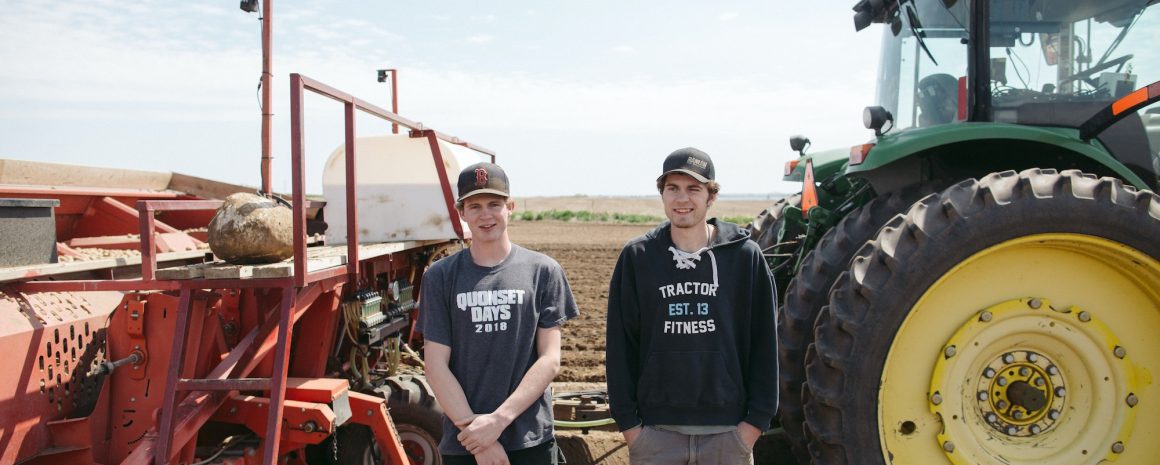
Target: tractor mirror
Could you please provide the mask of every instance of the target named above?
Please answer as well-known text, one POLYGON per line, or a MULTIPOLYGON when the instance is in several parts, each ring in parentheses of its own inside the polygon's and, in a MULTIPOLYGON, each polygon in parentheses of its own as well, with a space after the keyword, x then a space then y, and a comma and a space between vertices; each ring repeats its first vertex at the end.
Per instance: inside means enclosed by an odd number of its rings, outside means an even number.
POLYGON ((804 152, 806 148, 808 148, 811 143, 809 139, 802 135, 795 135, 790 138, 791 149, 797 152, 804 157, 804 152))

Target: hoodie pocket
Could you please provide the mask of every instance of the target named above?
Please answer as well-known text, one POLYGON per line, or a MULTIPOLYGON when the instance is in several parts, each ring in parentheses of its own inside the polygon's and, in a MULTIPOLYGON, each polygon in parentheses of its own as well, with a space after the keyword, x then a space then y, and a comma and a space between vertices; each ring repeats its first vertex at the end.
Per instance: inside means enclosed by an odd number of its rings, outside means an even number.
POLYGON ((639 403, 644 406, 694 407, 708 407, 734 405, 744 403, 744 396, 740 389, 739 374, 726 363, 724 353, 713 351, 687 351, 683 352, 656 352, 650 355, 642 373, 638 389, 639 403))

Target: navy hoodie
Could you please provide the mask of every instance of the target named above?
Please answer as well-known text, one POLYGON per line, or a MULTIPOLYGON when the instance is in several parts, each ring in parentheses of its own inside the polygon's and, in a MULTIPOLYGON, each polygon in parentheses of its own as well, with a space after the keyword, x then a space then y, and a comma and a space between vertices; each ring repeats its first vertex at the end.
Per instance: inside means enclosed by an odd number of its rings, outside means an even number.
POLYGON ((606 348, 606 369, 612 415, 621 431, 640 425, 734 425, 743 420, 762 430, 768 430, 778 403, 775 313, 776 291, 759 247, 749 239, 749 233, 734 224, 714 219, 708 221, 717 228, 707 247, 692 255, 678 250, 672 240, 668 221, 652 231, 627 243, 621 252, 610 283, 606 348))

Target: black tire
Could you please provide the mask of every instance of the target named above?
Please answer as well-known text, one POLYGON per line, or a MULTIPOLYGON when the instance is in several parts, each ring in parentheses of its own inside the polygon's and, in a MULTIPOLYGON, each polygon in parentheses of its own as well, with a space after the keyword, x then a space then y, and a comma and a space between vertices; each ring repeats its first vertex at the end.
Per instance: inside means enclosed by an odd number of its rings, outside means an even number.
POLYGON ((338 428, 336 432, 320 444, 307 446, 306 451, 306 460, 309 465, 380 465, 384 463, 382 454, 375 441, 373 433, 369 427, 359 424, 347 424, 338 428))
POLYGON ((807 347, 814 341, 814 325, 822 308, 828 301, 829 292, 840 273, 846 269, 855 252, 865 243, 873 238, 883 224, 896 215, 903 212, 932 189, 926 186, 878 196, 845 217, 825 234, 816 247, 805 255, 801 269, 785 291, 784 304, 779 308, 778 317, 779 419, 795 455, 801 463, 810 463, 807 445, 809 437, 803 429, 805 418, 803 411, 802 389, 806 379, 804 359, 807 347))
MULTIPOLYGON (((790 206, 800 207, 801 199, 801 194, 799 193, 775 201, 773 205, 759 213, 748 227, 752 238, 758 245, 764 254, 778 253, 782 254, 795 252, 798 247, 777 247, 779 243, 783 243, 794 240, 799 231, 789 230, 782 232, 785 227, 785 209, 790 206), (779 241, 779 235, 783 235, 779 241)), ((779 293, 785 289, 792 275, 792 263, 787 266, 776 267, 777 259, 770 263, 775 266, 774 279, 779 293)))
MULTIPOLYGON (((980 367, 996 353, 1013 353, 1022 344, 1054 344, 1053 338, 1073 337, 1055 326, 1095 324, 1098 314, 1141 367, 1154 373, 1160 364, 1154 341, 1160 321, 1160 285, 1160 196, 1121 185, 1119 180, 1066 171, 1032 169, 1017 173, 1009 171, 959 183, 937 195, 928 196, 883 227, 876 239, 863 247, 833 287, 829 304, 818 317, 815 340, 806 357, 809 397, 804 411, 812 437, 809 448, 814 465, 877 464, 893 463, 951 463, 951 453, 959 463, 1102 463, 1117 432, 1132 430, 1122 412, 1106 414, 1109 424, 1087 423, 1098 411, 1135 408, 1135 416, 1154 425, 1158 406, 1111 396, 1082 404, 1083 388, 1095 392, 1098 382, 1071 384, 1062 426, 1033 431, 1038 440, 1006 437, 987 428, 1005 425, 979 420, 973 384, 978 369, 939 394, 940 364, 980 367), (986 326, 987 330, 1017 328, 991 346, 960 337, 965 328, 1011 322, 987 311, 1013 302, 1033 324, 1021 326, 986 326), (1059 298, 1063 307, 1042 306, 1036 294, 1059 298), (1069 450, 1092 438, 1103 442, 1099 449, 1069 450), (1126 292, 1136 305, 1106 304, 1126 292), (1091 311, 1087 317, 1068 306, 1084 300, 1091 311), (971 434, 956 435, 948 428, 965 426, 971 434), (961 409, 934 412, 956 402, 961 409), (1087 266, 1062 267, 1069 259, 1087 266), (1068 286, 1072 278, 1089 284, 1068 286), (1075 453, 1065 457, 1052 448, 1075 453), (916 460, 912 454, 927 454, 916 460)), ((1130 364, 1123 356, 1070 357, 1062 350, 1054 361, 1065 375, 1071 363, 1091 372, 1130 364)), ((1120 463, 1152 463, 1160 446, 1144 436, 1121 446, 1120 463)))
POLYGON ((404 448, 413 465, 442 465, 438 446, 443 433, 442 411, 436 401, 432 390, 425 377, 407 375, 389 378, 386 383, 390 393, 385 393, 388 400, 388 408, 404 448))

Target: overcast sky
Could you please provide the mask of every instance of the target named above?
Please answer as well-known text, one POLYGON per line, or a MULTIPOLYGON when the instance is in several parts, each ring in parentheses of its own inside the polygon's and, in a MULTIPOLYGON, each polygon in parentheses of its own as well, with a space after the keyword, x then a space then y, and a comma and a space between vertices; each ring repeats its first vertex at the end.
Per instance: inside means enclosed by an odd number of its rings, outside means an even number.
MULTIPOLYGON (((787 138, 800 132, 812 138, 814 150, 854 145, 872 136, 861 124, 861 108, 872 103, 880 29, 854 33, 850 0, 790 1, 442 1, 422 2, 277 0, 274 6, 274 188, 289 191, 289 73, 299 72, 389 109, 389 86, 375 82, 377 68, 399 68, 400 114, 493 150, 512 179, 513 195, 641 195, 655 193, 653 183, 665 154, 687 145, 703 149, 713 157, 725 194, 762 194, 793 189, 779 181, 783 163, 793 157, 787 138)), ((0 0, 0 158, 177 172, 251 186, 260 185, 260 115, 257 85, 261 69, 259 15, 241 12, 237 0, 191 1, 115 0, 68 1, 0 0)), ((318 192, 324 159, 341 141, 339 104, 313 97, 307 100, 310 191, 318 192)), ((384 134, 390 127, 361 118, 360 135, 384 134)))

